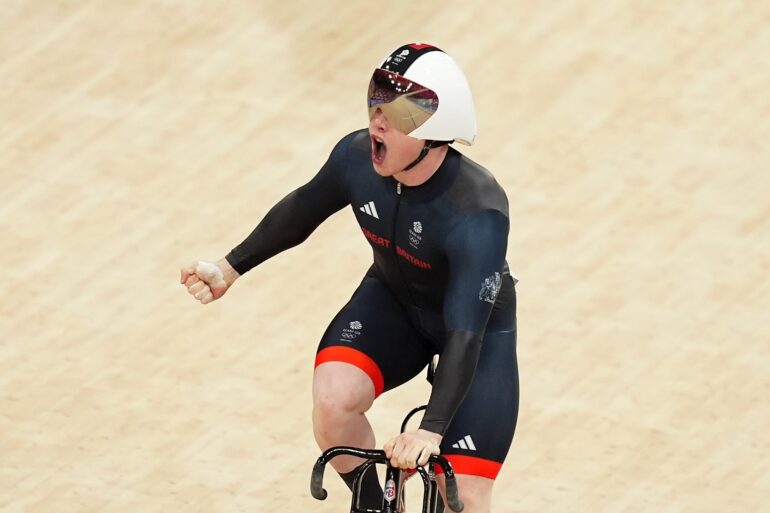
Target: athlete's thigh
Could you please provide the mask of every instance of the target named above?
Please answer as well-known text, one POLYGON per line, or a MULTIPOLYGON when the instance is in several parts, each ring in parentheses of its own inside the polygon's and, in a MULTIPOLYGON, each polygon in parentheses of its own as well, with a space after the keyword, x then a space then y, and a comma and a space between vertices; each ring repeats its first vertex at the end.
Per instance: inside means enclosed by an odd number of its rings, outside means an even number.
POLYGON ((512 330, 487 333, 483 341, 479 363, 470 388, 442 440, 441 451, 451 462, 457 473, 495 479, 504 461, 512 442, 518 416, 519 390, 516 350, 516 333, 515 326, 512 330))
POLYGON ((411 379, 425 367, 432 357, 431 345, 417 333, 404 310, 392 294, 380 280, 368 273, 348 302, 331 322, 320 342, 316 359, 316 367, 327 362, 345 362, 360 368, 370 377, 375 388, 375 397, 411 379))

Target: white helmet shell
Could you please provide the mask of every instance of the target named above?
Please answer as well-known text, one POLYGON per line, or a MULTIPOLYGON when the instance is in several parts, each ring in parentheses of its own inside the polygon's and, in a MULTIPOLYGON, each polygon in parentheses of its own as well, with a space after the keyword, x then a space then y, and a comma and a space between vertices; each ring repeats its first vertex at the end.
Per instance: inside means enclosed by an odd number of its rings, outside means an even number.
POLYGON ((400 47, 381 63, 380 68, 388 69, 390 60, 397 56, 408 55, 409 49, 423 50, 430 49, 416 58, 401 75, 406 78, 434 91, 438 98, 438 107, 435 113, 423 124, 408 134, 412 137, 423 140, 454 141, 470 146, 474 143, 477 132, 476 113, 470 88, 464 73, 454 59, 439 49, 425 45, 414 44, 400 47))

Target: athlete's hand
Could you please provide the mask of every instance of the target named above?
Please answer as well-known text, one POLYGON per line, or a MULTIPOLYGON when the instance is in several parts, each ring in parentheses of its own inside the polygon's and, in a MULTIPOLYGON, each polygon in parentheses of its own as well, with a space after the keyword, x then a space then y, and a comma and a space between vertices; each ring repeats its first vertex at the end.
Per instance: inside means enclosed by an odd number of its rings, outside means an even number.
POLYGON ((180 281, 187 289, 190 294, 202 304, 207 304, 223 296, 238 276, 238 274, 229 264, 224 258, 216 263, 204 261, 196 261, 186 265, 181 268, 181 276, 180 281))
POLYGON ((390 460, 392 466, 404 469, 412 469, 427 464, 428 460, 431 455, 440 453, 439 445, 442 439, 442 435, 425 430, 419 429, 419 430, 403 433, 393 438, 386 443, 383 448, 386 455, 390 460))

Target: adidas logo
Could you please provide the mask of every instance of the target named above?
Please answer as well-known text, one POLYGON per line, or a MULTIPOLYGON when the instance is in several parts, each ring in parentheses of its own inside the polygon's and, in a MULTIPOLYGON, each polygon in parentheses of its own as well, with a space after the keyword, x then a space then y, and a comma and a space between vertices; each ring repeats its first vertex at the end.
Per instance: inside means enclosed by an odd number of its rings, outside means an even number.
POLYGON ((375 205, 373 201, 371 201, 358 209, 361 211, 379 220, 379 216, 376 209, 375 205))
POLYGON ((466 435, 463 439, 460 440, 456 443, 451 446, 454 448, 459 448, 467 450, 476 451, 476 447, 470 435, 466 435))

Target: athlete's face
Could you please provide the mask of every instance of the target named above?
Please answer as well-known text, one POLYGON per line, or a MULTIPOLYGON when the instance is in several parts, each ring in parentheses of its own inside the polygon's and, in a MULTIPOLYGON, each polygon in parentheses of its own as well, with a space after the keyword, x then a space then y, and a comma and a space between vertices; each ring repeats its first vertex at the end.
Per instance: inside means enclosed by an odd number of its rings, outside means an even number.
POLYGON ((382 176, 392 176, 402 171, 418 157, 424 145, 423 141, 410 137, 395 129, 389 124, 387 116, 378 108, 371 117, 369 127, 371 142, 371 157, 375 171, 382 176))

